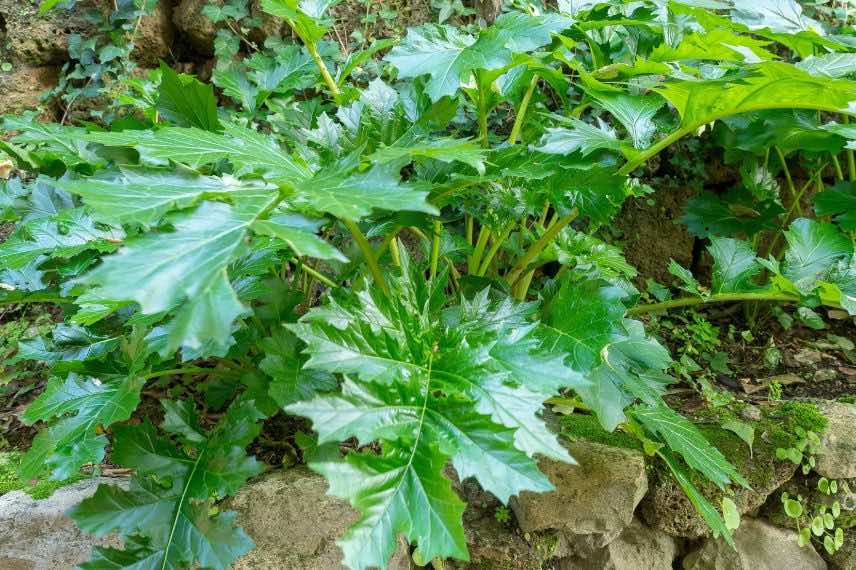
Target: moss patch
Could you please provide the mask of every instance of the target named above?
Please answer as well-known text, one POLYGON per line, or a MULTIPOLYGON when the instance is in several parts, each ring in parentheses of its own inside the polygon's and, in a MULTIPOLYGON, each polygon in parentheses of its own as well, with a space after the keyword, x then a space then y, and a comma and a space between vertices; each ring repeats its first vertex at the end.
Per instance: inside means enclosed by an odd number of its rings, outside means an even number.
POLYGON ((23 454, 16 452, 8 452, 6 453, 0 453, 0 496, 11 491, 23 490, 35 499, 44 499, 50 497, 56 489, 66 486, 84 478, 80 476, 77 476, 65 481, 55 481, 44 478, 39 479, 36 485, 30 486, 20 480, 17 473, 23 454))
POLYGON ((795 445, 798 438, 796 434, 797 428, 813 432, 819 435, 825 430, 828 422, 817 406, 811 403, 791 401, 772 408, 765 413, 765 417, 762 421, 763 426, 767 431, 769 441, 773 446, 785 448, 795 445))
POLYGON ((603 429, 594 415, 573 414, 561 417, 561 434, 571 440, 584 440, 611 446, 637 450, 643 449, 641 443, 634 437, 620 431, 608 432, 603 429))

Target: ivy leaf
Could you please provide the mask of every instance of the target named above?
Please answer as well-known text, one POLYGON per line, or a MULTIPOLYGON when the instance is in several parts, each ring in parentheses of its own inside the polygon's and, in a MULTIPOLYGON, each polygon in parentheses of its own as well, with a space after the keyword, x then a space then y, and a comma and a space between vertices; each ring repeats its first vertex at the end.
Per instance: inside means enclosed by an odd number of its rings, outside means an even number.
POLYGON ((181 345, 195 350, 209 340, 220 346, 228 346, 232 323, 244 310, 229 282, 226 270, 250 226, 272 197, 240 202, 235 206, 214 202, 203 202, 192 211, 176 213, 170 219, 175 231, 167 233, 150 233, 130 242, 116 254, 106 257, 102 264, 79 279, 81 283, 91 286, 98 297, 105 300, 138 302, 143 314, 156 314, 179 307, 174 319, 168 324, 168 338, 164 353, 172 352, 181 345))
POLYGON ((129 223, 151 224, 157 221, 166 213, 177 208, 187 208, 201 200, 227 197, 234 192, 265 187, 242 182, 230 177, 223 178, 197 175, 187 171, 155 170, 125 168, 115 172, 108 172, 94 177, 57 180, 56 186, 70 193, 81 196, 88 207, 92 209, 99 220, 118 224, 129 223))
POLYGON ((187 126, 196 127, 208 131, 216 132, 222 130, 217 113, 217 104, 212 85, 203 83, 188 75, 180 74, 161 61, 160 68, 162 78, 157 101, 157 110, 166 119, 180 126, 187 126))
POLYGON ((636 406, 633 410, 633 417, 637 420, 649 431, 662 438, 672 451, 680 454, 690 467, 697 470, 723 490, 732 480, 748 488, 748 484, 740 474, 715 447, 710 444, 692 423, 663 404, 655 406, 636 406))
POLYGON ((856 183, 848 182, 839 182, 839 183, 816 194, 814 198, 815 212, 818 216, 834 216, 834 220, 842 229, 850 231, 856 230, 856 183))
POLYGON ((602 107, 615 117, 625 128, 630 136, 636 149, 644 149, 650 146, 653 136, 656 132, 656 126, 653 120, 655 114, 665 103, 662 97, 655 95, 645 95, 635 96, 622 93, 602 93, 598 92, 591 94, 602 107))
POLYGON ((349 261, 339 250, 314 234, 320 225, 301 216, 289 214, 283 214, 264 220, 257 220, 252 224, 251 229, 258 234, 277 238, 285 241, 292 250, 299 256, 307 256, 319 259, 330 259, 345 262, 349 261))
MULTIPOLYGON (((146 563, 158 568, 180 568, 197 564, 201 567, 226 570, 235 559, 249 551, 253 545, 248 536, 234 525, 235 513, 227 512, 210 515, 210 498, 234 493, 247 479, 261 471, 261 464, 245 455, 243 449, 259 432, 261 415, 249 401, 231 405, 223 418, 205 438, 184 438, 184 448, 178 449, 167 439, 159 435, 151 425, 135 426, 120 426, 115 429, 114 458, 122 465, 136 470, 128 490, 109 485, 100 485, 95 494, 69 511, 69 515, 82 530, 102 537, 117 530, 129 546, 128 550, 97 549, 95 559, 131 560, 135 564, 146 563)), ((186 405, 173 406, 174 413, 186 414, 191 408, 186 405)), ((184 427, 193 419, 185 418, 184 427)))
POLYGON ((807 292, 815 288, 817 279, 824 274, 839 261, 853 253, 853 246, 850 240, 845 236, 832 224, 802 218, 794 221, 784 234, 789 246, 785 253, 783 275, 797 286, 802 292, 807 292))
POLYGON ((117 422, 127 420, 138 404, 143 383, 141 379, 128 377, 106 380, 85 377, 72 373, 66 379, 52 378, 44 392, 29 406, 21 419, 28 425, 41 421, 51 421, 50 425, 37 435, 21 466, 21 476, 25 479, 37 478, 47 464, 52 470, 52 479, 66 479, 78 473, 81 466, 88 463, 99 464, 103 459, 107 439, 103 432, 108 427, 117 422))
POLYGON ((548 128, 540 141, 540 145, 536 150, 550 154, 569 154, 580 150, 583 156, 587 156, 597 150, 603 149, 620 151, 620 142, 617 138, 615 131, 602 122, 597 126, 591 125, 575 118, 567 119, 574 128, 554 127, 548 128))
POLYGON ((728 238, 720 238, 712 237, 708 250, 713 258, 714 264, 712 280, 712 292, 716 294, 750 291, 759 287, 752 280, 761 272, 762 268, 756 260, 756 255, 749 242, 728 238))

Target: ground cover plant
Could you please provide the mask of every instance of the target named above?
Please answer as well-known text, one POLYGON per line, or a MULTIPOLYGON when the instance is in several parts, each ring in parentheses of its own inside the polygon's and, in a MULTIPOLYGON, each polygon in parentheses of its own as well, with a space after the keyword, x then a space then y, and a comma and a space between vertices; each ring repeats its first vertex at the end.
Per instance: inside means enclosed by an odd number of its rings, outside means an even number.
MULTIPOLYGON (((670 352, 647 332, 640 317, 684 307, 743 301, 750 323, 781 303, 810 323, 822 306, 856 316, 856 131, 847 118, 856 111, 856 36, 811 19, 794 2, 560 2, 556 9, 523 5, 474 30, 430 23, 345 54, 327 39, 333 2, 262 1, 264 11, 285 21, 296 38, 243 49, 240 34, 222 34, 212 85, 163 66, 146 78, 132 78, 103 121, 75 126, 37 122, 32 115, 5 117, 3 128, 14 136, 0 143, 21 174, 0 183, 0 218, 18 223, 0 249, 0 304, 50 302, 62 306, 64 320, 43 336, 20 342, 14 361, 47 363, 51 380, 22 416, 27 424, 45 423, 18 469, 23 480, 72 478, 107 459, 134 472, 128 489, 105 485, 70 514, 87 533, 122 535, 125 549, 97 548, 84 568, 226 568, 253 543, 216 504, 265 468, 247 452, 267 418, 284 413, 310 422, 298 439, 302 459, 362 514, 339 542, 349 569, 385 568, 403 534, 419 561, 469 558, 461 518, 465 505, 452 488, 448 466, 505 502, 522 491, 548 492, 553 486, 537 466, 539 457, 574 462, 544 417, 555 406, 589 411, 606 432, 624 431, 665 464, 714 533, 730 543, 734 517, 727 500, 715 506, 698 490, 698 477, 723 490, 749 484, 694 424, 668 405, 663 394, 679 380, 670 352), (688 204, 683 220, 693 235, 709 239, 710 282, 673 262, 680 294, 653 285, 641 292, 620 249, 600 239, 624 202, 659 190, 645 182, 646 164, 678 141, 706 136, 740 172, 742 185, 725 194, 701 193, 688 204), (156 387, 163 396, 158 425, 134 416, 143 393, 156 387)), ((214 18, 242 20, 238 1, 208 12, 214 18)), ((697 322, 691 339, 705 346, 705 327, 697 322)))

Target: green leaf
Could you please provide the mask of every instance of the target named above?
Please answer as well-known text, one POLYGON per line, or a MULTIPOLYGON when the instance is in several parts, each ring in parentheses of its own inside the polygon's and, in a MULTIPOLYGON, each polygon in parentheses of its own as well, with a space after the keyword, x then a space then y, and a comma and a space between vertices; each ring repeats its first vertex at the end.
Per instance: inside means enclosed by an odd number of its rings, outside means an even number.
POLYGON ((94 211, 96 219, 119 224, 130 223, 151 224, 158 221, 162 216, 173 209, 186 208, 204 199, 228 198, 230 194, 241 191, 264 188, 264 185, 244 183, 230 177, 201 176, 187 171, 155 170, 124 168, 117 172, 108 172, 94 177, 58 180, 55 185, 59 188, 82 197, 88 207, 94 211))
POLYGON ((567 28, 571 23, 570 19, 554 14, 533 16, 517 12, 509 12, 499 17, 492 26, 483 30, 476 38, 460 32, 457 28, 437 25, 424 25, 418 28, 411 28, 402 42, 391 50, 385 58, 397 68, 399 78, 417 77, 423 75, 431 76, 425 88, 432 101, 436 102, 444 96, 455 94, 463 81, 467 81, 474 71, 499 69, 511 63, 513 54, 533 50, 550 42, 552 34, 567 28))
POLYGON ((817 279, 827 273, 835 264, 853 253, 853 246, 850 240, 839 232, 835 225, 802 218, 794 221, 784 235, 789 246, 785 253, 783 275, 791 281, 803 292, 807 292, 815 288, 817 279))
POLYGON ((335 390, 337 386, 335 378, 330 374, 322 371, 305 368, 304 364, 307 358, 300 354, 301 344, 297 337, 288 330, 282 329, 274 332, 272 336, 262 339, 259 343, 259 347, 265 355, 259 364, 259 368, 272 379, 267 390, 278 406, 282 407, 300 400, 311 400, 317 393, 335 390))
POLYGON ((712 237, 708 249, 714 261, 712 281, 712 290, 713 294, 750 291, 759 288, 752 280, 761 272, 762 267, 757 263, 755 253, 750 243, 737 239, 712 237))
POLYGON ((295 202, 304 203, 317 212, 329 213, 341 219, 358 220, 371 214, 374 209, 418 211, 436 215, 438 210, 426 201, 428 193, 400 181, 398 173, 392 169, 380 167, 374 167, 365 172, 354 173, 344 169, 335 168, 321 171, 300 186, 301 191, 295 198, 295 202))
POLYGON ((657 373, 670 365, 671 359, 667 351, 654 340, 646 336, 640 323, 624 318, 626 310, 622 300, 627 294, 624 290, 597 280, 576 283, 566 279, 556 294, 542 312, 543 321, 539 331, 544 349, 566 355, 567 365, 589 380, 589 384, 575 388, 585 404, 595 411, 604 429, 611 431, 627 419, 623 410, 643 392, 646 398, 657 398, 656 394, 665 389, 665 385, 652 380, 657 373))
POLYGON ((703 192, 687 201, 683 215, 680 221, 687 226, 689 233, 695 237, 706 238, 713 236, 734 238, 743 236, 751 238, 760 231, 777 229, 779 216, 785 211, 776 201, 770 200, 758 203, 744 192, 730 192, 721 197, 709 192, 703 192))
POLYGON ((746 25, 750 30, 768 29, 774 32, 793 34, 805 31, 812 31, 823 35, 823 28, 820 23, 804 15, 800 4, 794 0, 735 0, 731 16, 734 21, 746 25))
POLYGON ((264 11, 275 16, 285 19, 303 41, 306 44, 314 44, 322 38, 329 28, 330 22, 325 16, 328 9, 337 4, 339 0, 262 0, 261 6, 264 11))
POLYGON ((63 2, 65 0, 41 0, 39 7, 39 14, 44 15, 55 7, 63 2))
POLYGON ((182 450, 177 448, 148 424, 115 427, 114 460, 127 467, 136 469, 128 490, 109 485, 101 485, 93 496, 72 509, 68 514, 82 530, 101 537, 117 530, 129 547, 124 551, 102 549, 96 552, 95 560, 111 559, 149 565, 154 568, 181 568, 197 564, 201 567, 226 570, 235 559, 249 551, 253 545, 248 536, 234 525, 235 513, 225 512, 211 515, 210 498, 233 494, 248 478, 262 471, 261 464, 245 455, 243 449, 260 431, 259 420, 263 417, 249 401, 231 405, 223 418, 206 437, 201 437, 198 426, 191 427, 194 419, 187 415, 193 408, 185 404, 171 407, 173 415, 186 415, 180 422, 174 417, 166 427, 192 437, 184 437, 182 450))
POLYGON ((10 237, 0 245, 0 267, 7 269, 21 269, 44 255, 63 258, 71 257, 89 249, 104 251, 112 251, 125 237, 121 229, 96 225, 93 219, 81 207, 61 211, 55 215, 38 218, 20 225, 10 237))
POLYGON ((650 146, 653 136, 656 132, 656 126, 653 120, 655 114, 665 103, 662 97, 655 95, 635 96, 622 93, 593 92, 591 94, 601 106, 616 118, 625 128, 632 139, 633 145, 636 149, 644 149, 650 146))
POLYGON ((681 131, 691 132, 703 125, 724 117, 752 111, 787 108, 824 110, 832 112, 843 112, 849 108, 851 101, 856 100, 856 84, 849 81, 815 77, 789 64, 778 62, 766 62, 747 67, 746 72, 733 81, 726 78, 718 80, 686 80, 665 82, 655 89, 675 107, 681 118, 681 131))
POLYGON ((100 464, 103 459, 107 438, 102 432, 114 423, 127 420, 138 404, 143 381, 137 378, 126 377, 104 380, 79 376, 73 373, 65 379, 52 378, 44 392, 29 406, 21 419, 28 425, 41 421, 49 421, 50 425, 38 434, 24 460, 21 467, 22 479, 36 478, 47 465, 52 471, 52 479, 66 479, 78 473, 81 466, 88 463, 100 464))
POLYGON ((722 423, 722 428, 735 434, 749 446, 751 455, 753 449, 755 433, 755 429, 751 424, 735 419, 731 419, 722 423))
POLYGON ((732 535, 720 514, 716 509, 695 486, 678 459, 667 449, 662 448, 656 452, 664 461, 690 501, 711 529, 715 538, 722 537, 730 546, 735 547, 732 535))
POLYGON ((702 473, 708 479, 722 489, 733 481, 748 487, 748 483, 717 449, 710 444, 696 427, 685 418, 664 405, 656 406, 638 406, 634 408, 633 415, 647 430, 660 437, 674 452, 679 453, 690 467, 702 473))
POLYGON ((138 150, 142 157, 162 163, 171 160, 194 168, 215 163, 222 160, 228 160, 234 165, 236 177, 251 173, 263 175, 266 179, 276 183, 293 185, 311 176, 309 169, 286 152, 270 137, 233 124, 227 124, 223 134, 205 131, 197 128, 168 127, 156 130, 91 133, 85 136, 85 140, 109 146, 132 147, 138 150))
POLYGON ((203 83, 188 75, 180 74, 161 61, 160 69, 162 78, 157 101, 157 110, 167 120, 180 126, 196 127, 208 131, 217 132, 223 130, 217 115, 217 104, 212 85, 203 83))
POLYGON ((425 281, 422 273, 402 254, 402 272, 387 280, 390 295, 373 289, 333 295, 326 305, 312 309, 290 328, 307 344, 305 368, 346 375, 340 391, 289 404, 285 410, 310 418, 322 444, 356 438, 363 444, 379 442, 380 455, 353 453, 341 460, 334 445, 332 458, 310 461, 310 465, 330 479, 332 493, 350 500, 363 515, 341 542, 349 568, 384 567, 396 546, 395 538, 400 532, 417 545, 426 560, 440 555, 467 559, 460 517, 463 507, 442 474, 444 465, 450 460, 462 478, 475 477, 483 487, 504 501, 523 490, 544 491, 552 488, 531 457, 536 453, 564 461, 573 461, 539 416, 545 400, 564 387, 579 387, 586 383, 564 363, 564 357, 545 352, 529 320, 533 306, 491 297, 488 289, 442 312, 445 278, 425 281))
POLYGON ((723 28, 718 28, 702 33, 686 34, 677 46, 672 46, 664 42, 653 49, 647 61, 666 63, 674 61, 725 61, 755 63, 762 60, 774 59, 775 55, 763 48, 769 45, 769 41, 759 40, 743 35, 739 35, 730 30, 723 28))
POLYGON ((798 501, 791 499, 783 499, 783 504, 786 515, 791 518, 797 519, 801 517, 803 513, 803 509, 802 504, 798 501))
POLYGON ((841 182, 833 186, 826 188, 823 192, 819 192, 814 196, 815 212, 818 216, 834 216, 834 220, 842 229, 850 231, 856 230, 856 183, 848 182, 841 182))
POLYGON ((584 157, 597 150, 604 149, 616 151, 620 150, 620 142, 617 138, 615 131, 601 121, 597 127, 574 118, 567 119, 575 127, 571 129, 562 127, 554 128, 548 128, 540 141, 540 145, 536 150, 550 154, 569 154, 579 150, 584 157))
POLYGON ((721 504, 725 527, 732 531, 738 529, 740 525, 740 514, 735 503, 728 497, 722 497, 721 504))
POLYGON ((277 238, 285 241, 292 250, 299 256, 307 256, 319 259, 330 259, 345 262, 349 260, 337 249, 314 234, 321 225, 301 216, 286 214, 263 220, 257 220, 252 224, 251 229, 258 234, 277 238))
POLYGON ((814 76, 820 77, 839 78, 856 73, 856 54, 850 53, 829 53, 821 56, 810 56, 801 61, 796 63, 795 66, 814 76))
POLYGON ((232 323, 244 310, 228 280, 226 270, 244 239, 248 228, 273 197, 260 196, 231 206, 223 203, 203 202, 194 210, 174 214, 170 219, 175 231, 164 233, 150 233, 131 241, 118 253, 106 257, 101 265, 80 278, 80 282, 93 287, 93 293, 103 300, 138 302, 143 314, 155 314, 179 307, 168 327, 168 338, 164 353, 170 353, 181 345, 195 350, 210 340, 220 346, 228 346, 232 323))
POLYGON ((447 163, 455 161, 463 163, 472 167, 480 174, 484 174, 485 170, 484 160, 486 151, 473 141, 466 139, 458 139, 441 137, 431 139, 420 144, 405 146, 391 146, 380 148, 367 158, 371 161, 382 164, 397 161, 403 158, 411 160, 418 159, 432 159, 447 163))
POLYGON ((14 358, 10 362, 16 362, 26 360, 36 360, 46 362, 73 361, 81 361, 102 358, 111 352, 119 343, 119 337, 110 337, 97 335, 81 327, 74 325, 58 324, 52 331, 52 339, 48 340, 42 337, 30 340, 23 340, 19 342, 18 350, 14 358))

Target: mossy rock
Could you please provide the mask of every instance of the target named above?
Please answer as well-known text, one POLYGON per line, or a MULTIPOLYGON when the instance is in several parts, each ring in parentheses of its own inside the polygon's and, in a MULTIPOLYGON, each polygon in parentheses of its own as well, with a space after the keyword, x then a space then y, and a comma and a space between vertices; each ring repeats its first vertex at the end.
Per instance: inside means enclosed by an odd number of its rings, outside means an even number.
POLYGON ((18 477, 17 473, 23 454, 16 452, 0 452, 0 496, 13 491, 22 490, 37 500, 48 498, 59 488, 75 483, 84 478, 79 476, 65 481, 56 481, 50 480, 46 477, 39 479, 35 485, 28 485, 18 477))
MULTIPOLYGON (((804 402, 787 402, 765 410, 762 420, 752 423, 755 430, 755 441, 753 449, 733 433, 714 425, 699 426, 705 437, 731 461, 749 484, 749 488, 733 486, 731 497, 742 515, 751 512, 762 506, 769 496, 793 477, 798 465, 776 459, 776 448, 793 446, 797 440, 797 428, 821 434, 826 426, 826 420, 816 405, 804 402)), ((653 465, 649 492, 640 506, 642 516, 649 525, 675 536, 696 539, 710 534, 709 527, 697 512, 671 474, 667 466, 658 460, 653 465)), ((691 472, 693 482, 711 503, 718 506, 725 493, 696 472, 691 472)))

